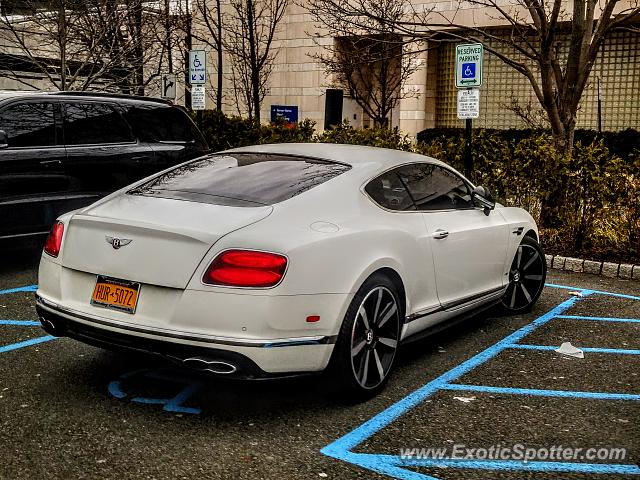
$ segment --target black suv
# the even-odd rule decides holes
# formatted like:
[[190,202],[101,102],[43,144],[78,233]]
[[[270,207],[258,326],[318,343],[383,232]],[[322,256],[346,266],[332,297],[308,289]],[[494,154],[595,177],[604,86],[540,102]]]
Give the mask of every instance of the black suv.
[[30,92],[0,92],[0,220],[0,240],[10,240],[14,244],[46,234],[56,218],[65,212],[88,205],[103,196],[148,175],[207,153],[208,147],[203,137],[185,111],[164,100],[133,96],[67,92],[44,93]]

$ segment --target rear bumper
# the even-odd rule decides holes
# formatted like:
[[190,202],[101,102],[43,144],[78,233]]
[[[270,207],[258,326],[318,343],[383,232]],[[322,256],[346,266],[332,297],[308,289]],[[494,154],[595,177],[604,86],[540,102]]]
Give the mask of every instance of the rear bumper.
[[[321,371],[327,367],[337,336],[316,336],[261,340],[197,335],[186,332],[162,331],[141,326],[124,325],[96,316],[92,316],[63,307],[36,294],[36,309],[44,330],[53,335],[69,337],[100,348],[131,350],[161,355],[177,362],[226,377],[247,378],[272,378]],[[210,370],[206,364],[215,365],[214,370],[218,370],[221,365],[232,365],[224,372]]]

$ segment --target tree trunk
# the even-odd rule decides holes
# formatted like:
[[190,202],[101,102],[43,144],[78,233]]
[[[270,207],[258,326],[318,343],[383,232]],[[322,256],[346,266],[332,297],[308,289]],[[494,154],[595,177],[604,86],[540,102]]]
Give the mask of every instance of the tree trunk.
[[64,5],[61,5],[58,13],[59,17],[58,21],[59,23],[58,40],[60,51],[60,90],[63,91],[67,90],[67,57],[66,59],[67,29],[66,14]]
[[258,124],[261,122],[260,113],[259,68],[258,69],[256,48],[254,8],[253,0],[247,0],[247,18],[249,39],[250,55],[251,90],[253,104],[254,116]]
[[217,33],[218,31],[217,58],[218,62],[217,69],[217,83],[216,106],[217,110],[221,112],[222,110],[222,100],[223,78],[223,63],[222,40],[222,29],[221,6],[221,0],[216,0],[217,12]]
[[[561,226],[561,220],[558,215],[558,206],[562,204],[563,196],[565,192],[566,186],[562,176],[558,175],[557,180],[552,185],[547,198],[542,200],[540,222],[543,227],[550,228],[555,228]],[[574,139],[575,125],[575,120],[570,120],[566,123],[562,123],[560,129],[552,129],[555,146],[559,155],[566,157],[572,155]]]
[[[190,53],[189,53],[192,48],[192,22],[191,15],[189,9],[189,2],[186,3],[185,28],[185,57],[187,65],[188,65],[190,58]],[[190,75],[189,68],[185,68],[185,108],[191,111],[191,92]]]
[[136,0],[134,7],[135,8],[134,12],[135,34],[136,35],[134,52],[135,60],[135,68],[134,66],[136,89],[136,95],[140,96],[144,96],[145,92],[144,83],[144,64],[143,29],[143,7],[142,0]]
[[167,53],[168,67],[169,73],[173,73],[173,55],[171,37],[171,33],[172,29],[171,24],[170,11],[171,9],[170,0],[164,0],[164,6],[165,10],[164,15],[165,30],[166,44]]

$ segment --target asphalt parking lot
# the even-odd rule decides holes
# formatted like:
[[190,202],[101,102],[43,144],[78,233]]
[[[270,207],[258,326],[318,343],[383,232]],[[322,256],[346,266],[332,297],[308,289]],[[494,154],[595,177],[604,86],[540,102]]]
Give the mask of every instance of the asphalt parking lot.
[[[51,339],[37,326],[32,293],[37,280],[37,264],[30,255],[18,255],[4,261],[0,276],[0,477],[8,479],[68,478],[249,479],[263,478],[538,479],[613,479],[640,477],[640,283],[579,274],[550,271],[549,284],[532,313],[514,317],[483,315],[404,349],[394,375],[383,394],[361,405],[344,405],[327,392],[327,381],[316,377],[264,382],[227,382],[199,376],[148,357],[107,352],[66,339]],[[522,444],[528,447],[625,448],[628,454],[621,460],[532,461],[527,463],[504,460],[437,460],[400,457],[404,449],[451,446],[460,444],[473,448]],[[584,350],[584,359],[562,356],[553,350],[566,340]]]

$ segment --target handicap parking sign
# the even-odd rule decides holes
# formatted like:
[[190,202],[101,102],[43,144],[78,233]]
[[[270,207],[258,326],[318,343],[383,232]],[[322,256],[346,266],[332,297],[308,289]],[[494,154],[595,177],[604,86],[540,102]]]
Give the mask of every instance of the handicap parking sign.
[[474,63],[463,63],[462,66],[462,78],[465,79],[471,79],[475,78],[476,74],[476,64]]
[[457,88],[473,88],[480,87],[483,82],[483,53],[484,49],[482,44],[477,43],[475,44],[462,44],[456,45],[456,49],[455,80]]

